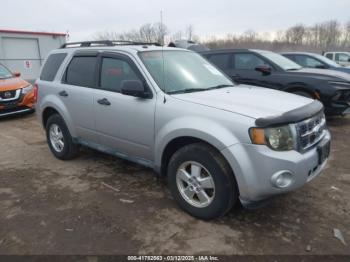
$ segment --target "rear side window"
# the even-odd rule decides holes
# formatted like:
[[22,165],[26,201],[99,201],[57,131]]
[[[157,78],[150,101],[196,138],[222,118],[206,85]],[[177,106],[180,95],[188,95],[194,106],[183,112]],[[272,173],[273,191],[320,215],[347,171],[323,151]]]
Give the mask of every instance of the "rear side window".
[[87,56],[75,56],[71,61],[67,69],[66,74],[66,79],[65,83],[72,85],[87,87],[94,87],[95,85],[95,71],[96,67],[97,57]]
[[43,68],[40,76],[40,80],[49,81],[53,81],[57,73],[57,72],[61,65],[63,61],[67,55],[66,53],[59,53],[55,54],[51,54],[48,58]]

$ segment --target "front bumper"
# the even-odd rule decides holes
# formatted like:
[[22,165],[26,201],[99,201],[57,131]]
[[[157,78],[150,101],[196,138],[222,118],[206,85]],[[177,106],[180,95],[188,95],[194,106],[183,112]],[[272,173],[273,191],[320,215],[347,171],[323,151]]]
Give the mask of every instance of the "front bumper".
[[22,94],[19,98],[12,100],[3,102],[0,102],[0,118],[8,117],[14,115],[29,113],[33,112],[35,111],[34,96],[34,92],[32,91],[27,94],[23,95]]
[[[320,164],[318,158],[317,145],[303,154],[296,151],[288,151],[282,152],[274,151],[266,146],[247,144],[237,144],[223,150],[222,153],[229,162],[234,172],[237,182],[239,188],[240,198],[243,205],[247,205],[252,203],[261,201],[276,195],[292,191],[303,186],[303,185],[319,175],[326,165],[327,160]],[[290,172],[292,180],[291,184],[283,188],[276,187],[273,183],[273,177],[279,172]],[[331,140],[328,129],[325,136],[319,143]]]

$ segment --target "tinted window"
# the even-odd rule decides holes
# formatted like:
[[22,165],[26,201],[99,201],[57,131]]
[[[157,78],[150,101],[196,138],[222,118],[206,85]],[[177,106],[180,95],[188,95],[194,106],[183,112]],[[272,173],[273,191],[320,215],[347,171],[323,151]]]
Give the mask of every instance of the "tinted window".
[[123,60],[114,58],[103,58],[102,63],[101,72],[100,85],[102,89],[111,90],[111,91],[120,92],[121,88],[121,84],[123,80],[141,80],[133,69],[129,64],[129,63]]
[[218,67],[223,70],[228,69],[229,67],[229,63],[230,55],[228,54],[214,54],[209,57],[209,60]]
[[300,65],[304,67],[313,68],[320,68],[325,67],[325,65],[316,59],[311,57],[307,56],[296,55],[295,58],[296,62]]
[[235,69],[242,70],[253,70],[258,66],[263,65],[267,65],[263,60],[254,54],[247,53],[243,53],[241,54],[235,54],[234,57],[234,65]]
[[333,54],[332,53],[328,53],[327,55],[326,53],[326,57],[333,60]]
[[51,54],[48,58],[42,70],[40,77],[41,80],[48,81],[53,81],[57,73],[57,72],[63,61],[67,55],[66,53],[59,53],[57,54]]
[[66,83],[69,84],[79,86],[90,87],[94,87],[95,71],[97,57],[91,57],[85,56],[87,57],[74,57],[70,63],[67,69],[66,76]]

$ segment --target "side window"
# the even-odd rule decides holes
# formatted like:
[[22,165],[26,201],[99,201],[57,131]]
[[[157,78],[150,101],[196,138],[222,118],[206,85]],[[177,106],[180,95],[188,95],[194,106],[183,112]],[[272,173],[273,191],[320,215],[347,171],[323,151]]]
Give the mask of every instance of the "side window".
[[97,59],[97,57],[85,56],[75,56],[71,61],[67,69],[66,74],[66,83],[72,85],[87,87],[94,87],[95,85],[95,71]]
[[349,55],[348,55],[344,53],[336,53],[335,58],[336,61],[343,62],[349,62],[349,58],[350,59]]
[[55,54],[51,54],[46,61],[43,68],[40,76],[40,80],[49,81],[53,81],[57,73],[57,72],[61,65],[63,61],[67,55],[66,53],[59,53]]
[[304,67],[311,68],[320,68],[324,67],[324,64],[319,61],[318,60],[311,57],[305,56],[296,56],[296,59],[297,63]]
[[333,60],[333,53],[327,53],[326,56],[328,58],[332,60]]
[[239,53],[234,55],[234,65],[235,69],[240,70],[254,70],[257,66],[264,65],[269,65],[266,63],[260,58],[254,54],[246,53]]
[[134,70],[129,63],[124,60],[116,58],[111,58],[105,57],[102,58],[102,62],[100,80],[100,87],[103,89],[112,91],[117,92],[121,92],[121,84],[123,80],[138,80],[142,81]]
[[212,54],[214,55],[210,55],[209,60],[218,67],[223,70],[229,69],[229,66],[230,54]]

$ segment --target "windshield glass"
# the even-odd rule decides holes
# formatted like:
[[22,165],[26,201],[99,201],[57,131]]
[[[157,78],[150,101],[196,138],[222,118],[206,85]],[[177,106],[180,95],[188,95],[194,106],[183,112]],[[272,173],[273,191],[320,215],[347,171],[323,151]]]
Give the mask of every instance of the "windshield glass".
[[148,51],[140,52],[139,55],[141,59],[157,84],[163,91],[170,94],[178,93],[202,91],[230,86],[234,84],[222,73],[198,54],[193,52],[175,50],[173,51],[167,50],[165,51]]
[[302,67],[289,59],[279,54],[271,52],[260,52],[260,54],[273,62],[283,69],[286,70],[297,70],[302,68]]
[[9,78],[13,77],[12,76],[12,74],[7,68],[0,64],[0,79]]
[[334,60],[328,59],[328,58],[318,54],[313,54],[314,57],[323,62],[334,67],[341,67],[340,65],[333,61]]

